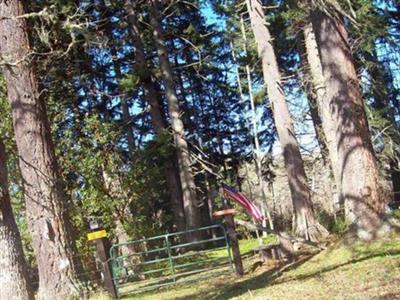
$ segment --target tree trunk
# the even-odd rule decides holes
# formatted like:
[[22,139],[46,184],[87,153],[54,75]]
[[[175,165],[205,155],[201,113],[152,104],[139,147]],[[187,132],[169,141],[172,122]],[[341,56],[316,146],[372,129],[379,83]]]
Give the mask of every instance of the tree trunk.
[[34,295],[31,287],[28,282],[28,272],[22,246],[20,234],[13,214],[8,187],[7,160],[5,148],[2,138],[0,136],[0,287],[0,299],[21,300],[30,299],[34,300]]
[[310,115],[312,120],[314,129],[316,133],[316,137],[320,148],[322,158],[324,165],[327,165],[328,161],[327,156],[327,146],[324,135],[323,136],[322,123],[321,118],[320,118],[317,106],[317,101],[315,95],[310,91],[307,92],[307,97],[310,111]]
[[[253,94],[253,89],[250,68],[248,64],[246,64],[245,69],[246,69],[246,73],[248,88],[251,112],[252,125],[254,141],[254,145],[253,154],[258,183],[262,198],[261,205],[261,209],[264,219],[262,225],[266,228],[266,221],[268,220],[270,229],[274,229],[273,221],[270,213],[270,209],[268,206],[268,202],[266,188],[267,190],[266,183],[262,175],[262,160],[259,140],[258,135],[257,117],[255,107],[254,99]],[[243,46],[246,56],[247,54],[247,38],[244,23],[243,16],[241,16],[241,29],[243,41]],[[239,72],[237,72],[238,80],[238,84],[241,85]],[[266,233],[263,232],[263,235],[266,236]]]
[[298,144],[296,139],[291,117],[289,112],[284,94],[276,58],[272,44],[272,40],[267,26],[261,2],[258,0],[246,0],[247,6],[257,46],[258,53],[262,61],[264,80],[267,87],[268,96],[270,100],[280,143],[283,151],[283,155],[291,193],[295,216],[294,229],[297,234],[303,236],[308,240],[317,241],[326,236],[327,232],[325,228],[317,222],[314,214],[310,191],[308,185],[303,163]]
[[[122,185],[120,179],[119,181],[118,175],[112,177],[103,166],[102,174],[104,185],[110,197],[114,200],[118,199],[118,207],[113,208],[114,227],[115,225],[114,232],[118,244],[123,244],[128,242],[132,240],[128,235],[123,225],[124,221],[134,222],[134,218],[129,208],[129,202],[127,198],[122,189]],[[118,247],[122,256],[132,256],[135,251],[132,246],[128,244]],[[123,264],[126,264],[129,259],[125,259]],[[123,202],[124,198],[126,200],[124,204]]]
[[78,278],[80,270],[79,264],[73,259],[76,253],[71,233],[71,225],[67,216],[66,205],[67,199],[60,178],[44,102],[38,89],[38,84],[35,71],[31,61],[31,53],[26,18],[16,18],[25,13],[23,3],[25,2],[18,0],[0,1],[0,56],[6,60],[3,70],[7,82],[8,96],[12,112],[14,132],[19,156],[19,165],[22,178],[28,223],[32,238],[32,244],[37,260],[40,280],[39,291],[39,299],[56,299],[68,297],[78,297],[83,290]]
[[394,193],[393,206],[394,206],[398,208],[400,207],[400,163],[397,161],[392,159],[390,162],[391,179],[393,187],[393,195]]
[[[166,126],[162,114],[162,110],[159,103],[159,97],[156,88],[152,79],[150,71],[147,65],[145,51],[140,36],[140,32],[133,4],[131,0],[125,0],[125,7],[128,14],[128,20],[133,44],[135,48],[136,68],[139,73],[140,80],[143,87],[146,99],[150,106],[150,112],[152,125],[157,136],[161,138],[166,132]],[[183,231],[186,229],[185,216],[183,205],[182,193],[178,170],[172,159],[167,159],[164,163],[164,171],[169,192],[174,219],[174,221],[177,231]]]
[[[181,98],[186,107],[184,107],[186,123],[186,128],[188,132],[196,142],[198,149],[204,149],[203,141],[205,133],[202,127],[201,118],[202,114],[204,113],[203,108],[204,103],[203,98],[198,96],[202,89],[200,77],[197,78],[200,80],[195,80],[190,74],[186,74],[186,79],[183,71],[177,69],[177,75],[178,87],[180,91]],[[203,225],[207,226],[211,224],[213,219],[210,215],[208,202],[209,190],[206,186],[206,190],[199,188],[201,194],[206,196],[204,198],[202,195],[199,199],[199,207]],[[181,51],[187,65],[195,64],[189,48],[186,48]],[[179,59],[178,55],[175,55],[174,65],[179,66]],[[204,171],[205,178],[202,180],[207,187],[207,177],[206,175],[207,171]],[[196,104],[201,108],[200,111],[195,108]],[[188,84],[185,88],[184,81]],[[189,100],[192,104],[190,109]],[[178,52],[177,47],[174,52]],[[187,95],[193,95],[190,97]]]
[[246,65],[246,70],[248,86],[249,96],[251,110],[252,116],[251,114],[253,132],[254,142],[254,148],[253,153],[255,165],[255,168],[257,176],[259,188],[262,196],[261,206],[261,210],[264,217],[263,226],[266,227],[266,222],[268,219],[270,229],[274,229],[273,221],[270,213],[270,209],[268,206],[268,202],[266,189],[267,189],[265,181],[262,175],[262,160],[260,146],[258,136],[258,132],[257,119],[253,95],[251,77],[250,70],[248,65]]
[[[366,65],[371,76],[373,97],[374,97],[373,109],[376,109],[381,116],[383,118],[392,125],[386,132],[386,133],[395,144],[399,143],[399,128],[396,123],[395,111],[394,107],[389,103],[396,97],[395,92],[393,89],[393,81],[390,75],[388,75],[383,64],[378,59],[376,51],[373,51],[373,54],[366,52],[362,54],[364,58],[368,62]],[[392,183],[394,197],[393,204],[400,204],[400,172],[398,164],[398,153],[394,152],[390,157],[384,159],[388,161],[390,175]]]
[[[335,181],[337,192],[340,188],[340,176],[338,166],[338,155],[337,150],[335,147],[336,134],[335,127],[335,121],[330,112],[330,107],[326,103],[326,97],[327,89],[322,68],[320,57],[313,27],[311,23],[307,23],[303,28],[307,59],[312,79],[313,88],[315,91],[316,100],[319,111],[321,114],[322,127],[326,142],[331,167]],[[342,209],[342,214],[344,202],[340,203],[340,200],[337,196],[334,200],[334,209],[337,210]]]
[[345,204],[346,216],[354,225],[358,237],[364,239],[371,239],[382,223],[382,219],[386,205],[386,197],[381,184],[381,180],[371,142],[367,120],[356,71],[348,43],[347,33],[341,20],[328,16],[322,12],[316,10],[312,15],[312,21],[320,54],[326,89],[324,105],[328,109],[332,123],[330,138],[335,132],[332,149],[336,149],[337,157],[337,174],[340,184],[339,189],[340,197]]
[[[313,82],[312,70],[310,64],[307,59],[307,49],[303,43],[307,43],[306,39],[304,38],[304,41],[300,38],[297,43],[298,49],[300,56],[300,62],[302,71],[300,74],[300,83],[305,94],[306,94],[309,106],[311,119],[312,119],[313,125],[324,165],[330,166],[329,161],[328,154],[329,156],[328,149],[326,139],[323,132],[322,125],[322,121],[320,115],[320,110],[318,106],[318,97],[321,96],[321,88]],[[306,36],[307,30],[311,27],[307,23],[304,29],[304,37]],[[309,38],[309,35],[306,37]],[[321,73],[322,76],[322,70]]]
[[[185,133],[175,89],[173,75],[168,56],[168,52],[163,35],[163,30],[159,21],[158,10],[154,1],[149,5],[150,11],[150,22],[153,29],[153,37],[158,54],[161,71],[165,87],[166,96],[168,103],[168,107],[178,159],[179,168],[179,172],[182,188],[184,209],[186,220],[186,225],[189,230],[201,226],[201,216],[198,204],[194,179],[191,168],[191,163],[189,153],[188,145],[185,137]],[[193,235],[193,239],[198,238]]]

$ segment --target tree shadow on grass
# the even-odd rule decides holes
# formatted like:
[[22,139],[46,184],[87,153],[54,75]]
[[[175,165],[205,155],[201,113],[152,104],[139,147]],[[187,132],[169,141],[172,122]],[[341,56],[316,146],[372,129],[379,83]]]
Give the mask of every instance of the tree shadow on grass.
[[221,283],[217,283],[209,286],[209,289],[205,290],[199,290],[198,293],[175,298],[177,300],[209,299],[210,300],[231,299],[231,298],[240,296],[246,293],[250,290],[256,290],[270,285],[272,281],[279,277],[285,272],[300,266],[312,258],[316,253],[307,256],[290,264],[283,267],[276,267],[260,274],[249,278],[239,282],[232,282],[228,284]]
[[275,268],[262,273],[258,275],[244,280],[240,282],[234,282],[227,284],[215,284],[210,286],[208,290],[199,290],[198,293],[181,297],[175,298],[179,300],[206,299],[212,300],[229,299],[236,297],[242,296],[250,291],[252,291],[271,286],[278,285],[293,281],[303,281],[312,278],[321,276],[321,274],[330,272],[342,267],[367,260],[375,258],[387,256],[400,255],[400,250],[391,250],[377,253],[371,253],[364,256],[349,260],[343,263],[337,264],[319,269],[316,271],[297,276],[290,277],[282,280],[279,279],[285,272],[299,267],[311,259],[316,254],[310,255],[305,258],[295,262],[282,268]]
[[291,277],[285,280],[274,283],[274,285],[277,285],[289,282],[294,281],[300,280],[301,281],[320,276],[321,274],[329,272],[345,266],[365,261],[370,259],[387,256],[400,255],[400,250],[395,250],[397,251],[386,251],[378,253],[372,254],[358,258],[355,258],[347,261],[343,263],[330,266],[320,269],[314,272],[312,272],[305,274]]

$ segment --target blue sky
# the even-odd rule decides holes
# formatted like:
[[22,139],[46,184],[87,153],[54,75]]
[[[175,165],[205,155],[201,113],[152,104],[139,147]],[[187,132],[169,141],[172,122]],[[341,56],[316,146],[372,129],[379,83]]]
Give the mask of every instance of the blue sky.
[[[299,98],[297,92],[296,95],[286,92],[289,108],[295,121],[295,129],[297,133],[302,133],[298,135],[298,139],[304,149],[311,152],[318,150],[318,145],[315,136],[314,128],[310,118],[304,121],[304,116],[308,111],[307,99],[303,96]],[[221,30],[223,30],[225,26],[224,20],[220,17],[216,15],[211,6],[209,1],[204,1],[201,8],[201,13],[205,16],[206,20],[209,24],[215,24]],[[280,154],[281,150],[279,143],[275,142],[273,149],[273,154],[276,155]],[[264,105],[260,105],[257,110],[257,116],[259,121],[264,109],[265,103]],[[232,69],[232,82],[236,82],[235,73]],[[258,121],[258,131],[264,130],[263,129]],[[247,114],[247,117],[250,118],[250,110]],[[301,119],[301,123],[296,121]],[[265,150],[264,148],[263,154],[265,154]]]
[[[305,95],[299,96],[302,93],[291,93],[286,90],[286,95],[289,108],[295,122],[295,126],[296,132],[302,134],[298,134],[298,139],[301,145],[308,151],[318,150],[318,145],[315,136],[315,131],[311,120],[309,117],[304,123],[304,115],[306,115],[308,111],[308,102]],[[392,47],[387,44],[377,44],[376,49],[379,57],[389,61],[388,65],[393,75],[393,84],[396,89],[400,90],[400,52],[395,50],[398,49],[399,41],[396,41],[396,47]],[[201,10],[208,23],[217,25],[222,31],[225,25],[224,21],[214,13],[209,1],[203,1],[202,4]],[[377,6],[383,9],[395,10],[394,2],[388,5],[387,1],[383,1],[377,0],[376,2]],[[274,152],[276,154],[280,152],[279,143],[275,143]],[[259,115],[263,112],[259,111],[263,107],[259,107],[258,111]],[[236,78],[232,77],[232,80],[236,81]],[[233,70],[231,74],[235,74]]]

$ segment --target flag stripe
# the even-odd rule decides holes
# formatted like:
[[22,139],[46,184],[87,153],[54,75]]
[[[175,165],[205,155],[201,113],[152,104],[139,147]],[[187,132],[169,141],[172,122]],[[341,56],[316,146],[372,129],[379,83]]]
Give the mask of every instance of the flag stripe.
[[247,202],[242,199],[238,194],[233,193],[229,191],[226,191],[225,193],[232,198],[237,201],[247,209],[249,209],[250,208]]
[[223,191],[227,196],[233,200],[234,200],[244,207],[249,214],[255,219],[260,221],[263,217],[260,211],[257,206],[243,194],[228,186],[224,185],[223,187]]

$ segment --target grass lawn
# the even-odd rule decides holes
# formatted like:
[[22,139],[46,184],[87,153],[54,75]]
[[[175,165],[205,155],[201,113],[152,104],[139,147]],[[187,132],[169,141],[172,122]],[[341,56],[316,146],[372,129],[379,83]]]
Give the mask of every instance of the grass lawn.
[[146,299],[150,300],[187,299],[219,299],[298,299],[400,299],[400,237],[391,237],[393,238],[366,244],[357,244],[349,247],[342,242],[338,242],[332,245],[326,250],[314,255],[303,255],[299,257],[299,261],[291,266],[264,265],[257,268],[256,258],[250,256],[251,250],[259,244],[256,240],[248,241],[241,241],[241,252],[248,254],[244,261],[245,267],[247,271],[245,277],[239,278],[232,274],[221,275],[197,282],[171,286],[146,293],[126,297],[122,299]]

